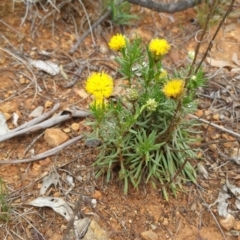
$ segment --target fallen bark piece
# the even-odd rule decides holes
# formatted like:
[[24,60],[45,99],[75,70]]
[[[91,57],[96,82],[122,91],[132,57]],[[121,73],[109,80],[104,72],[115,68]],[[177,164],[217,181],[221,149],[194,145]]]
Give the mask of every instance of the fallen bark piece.
[[35,199],[28,203],[26,204],[29,205],[37,207],[49,207],[53,209],[53,210],[61,215],[68,221],[70,220],[73,214],[73,211],[67,202],[66,203],[63,199],[55,197],[39,197]]
[[59,183],[60,185],[60,175],[55,171],[53,171],[48,174],[48,175],[43,178],[43,182],[40,190],[40,195],[44,195],[51,185],[54,185],[56,189],[56,187]]

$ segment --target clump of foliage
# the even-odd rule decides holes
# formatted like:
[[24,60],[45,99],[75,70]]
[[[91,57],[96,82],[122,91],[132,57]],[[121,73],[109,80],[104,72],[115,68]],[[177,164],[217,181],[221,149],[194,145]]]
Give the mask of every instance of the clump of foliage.
[[113,24],[118,25],[128,25],[133,21],[138,19],[139,18],[137,15],[133,14],[130,12],[131,8],[131,4],[126,1],[118,0],[105,0],[104,3],[105,6],[111,10],[111,20]]
[[[117,34],[110,39],[109,47],[118,53],[115,59],[119,66],[119,72],[122,76],[124,92],[115,101],[108,99],[113,92],[114,80],[107,73],[103,72],[90,74],[86,82],[86,91],[94,96],[94,101],[90,106],[94,119],[87,124],[92,126],[93,132],[91,138],[100,140],[99,155],[94,165],[97,169],[96,178],[105,174],[108,183],[117,172],[118,178],[124,182],[124,193],[127,193],[130,183],[137,189],[141,182],[151,182],[154,187],[160,186],[165,198],[168,199],[168,186],[176,197],[177,191],[182,188],[182,184],[187,181],[196,182],[196,173],[194,168],[188,160],[197,158],[195,149],[191,147],[195,140],[193,120],[187,119],[187,115],[194,112],[196,108],[195,97],[196,89],[204,84],[203,72],[199,70],[195,75],[183,78],[178,71],[172,75],[163,68],[162,60],[170,49],[170,44],[164,39],[152,39],[149,44],[144,45],[141,38],[136,38],[131,41],[121,34]],[[194,52],[192,52],[189,59],[194,57]]]

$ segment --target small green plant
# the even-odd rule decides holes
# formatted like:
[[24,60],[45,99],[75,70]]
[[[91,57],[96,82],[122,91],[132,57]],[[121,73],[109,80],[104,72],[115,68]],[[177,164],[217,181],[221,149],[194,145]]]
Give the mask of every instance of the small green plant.
[[6,186],[2,179],[0,177],[0,221],[8,222],[10,215],[10,209],[9,205],[7,201],[7,195],[8,197]]
[[130,13],[131,4],[126,1],[120,0],[107,0],[106,2],[105,0],[105,4],[111,11],[111,17],[113,24],[118,25],[129,25],[133,20],[137,20],[139,18],[137,15]]
[[[112,50],[117,51],[118,55],[115,59],[119,66],[119,72],[123,78],[123,94],[114,101],[110,99],[107,104],[106,100],[113,92],[113,79],[107,73],[92,73],[86,81],[86,91],[94,96],[94,100],[90,107],[94,117],[88,124],[92,126],[93,131],[91,138],[101,140],[98,158],[94,164],[97,170],[96,177],[105,175],[108,183],[116,173],[119,179],[124,182],[124,193],[128,192],[129,183],[137,189],[141,182],[151,182],[154,187],[160,186],[165,198],[168,199],[168,186],[176,198],[177,191],[182,188],[182,183],[189,181],[196,182],[196,173],[194,168],[187,159],[196,159],[196,149],[191,147],[195,140],[194,131],[195,124],[191,119],[186,120],[186,116],[194,111],[196,106],[194,99],[196,89],[204,84],[203,71],[199,71],[193,76],[185,76],[186,80],[178,71],[172,75],[163,69],[162,60],[170,49],[169,43],[164,39],[152,39],[148,45],[144,45],[141,38],[136,38],[131,41],[121,34],[117,34],[110,39],[109,46]],[[194,58],[194,53],[190,53],[189,57]],[[190,67],[186,67],[185,71],[189,71]]]

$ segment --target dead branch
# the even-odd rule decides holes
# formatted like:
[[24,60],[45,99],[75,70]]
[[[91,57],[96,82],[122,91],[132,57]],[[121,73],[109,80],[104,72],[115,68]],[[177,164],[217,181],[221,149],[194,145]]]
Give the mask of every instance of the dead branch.
[[46,116],[51,116],[57,109],[60,105],[56,104],[51,111],[47,112],[45,116],[43,115],[24,124],[15,129],[10,131],[5,134],[0,136],[0,142],[10,139],[14,137],[31,133],[39,131],[58,124],[65,121],[70,119],[73,117],[85,117],[90,116],[90,113],[85,111],[75,110],[66,110],[61,113],[58,115],[42,122],[40,121],[46,118]]
[[[50,111],[45,113],[42,115],[33,119],[28,122],[27,122],[16,128],[8,132],[9,133],[15,132],[25,128],[29,128],[27,127],[32,126],[40,122],[41,122],[46,119],[53,115],[55,111],[56,112],[59,109],[60,105],[60,103],[56,103]],[[1,136],[0,138],[1,139]],[[1,143],[1,140],[0,141]]]
[[93,28],[94,29],[100,24],[108,18],[111,14],[111,10],[108,10],[105,14],[100,17],[88,30],[79,38],[75,44],[68,53],[72,54],[76,51],[78,47],[82,42],[88,35],[88,34],[92,32]]
[[190,114],[188,116],[201,122],[209,125],[210,126],[211,126],[217,129],[227,133],[237,138],[240,138],[240,134],[238,134],[238,133],[231,130],[227,129],[222,126],[220,126],[204,119],[202,119],[194,115]]
[[130,3],[142,6],[143,7],[150,9],[157,12],[173,13],[182,11],[195,6],[201,3],[203,1],[201,0],[186,0],[174,3],[163,3],[155,2],[151,0],[126,0]]
[[83,137],[84,136],[80,135],[56,147],[45,152],[35,156],[27,159],[23,159],[0,161],[0,165],[3,164],[14,164],[27,163],[40,160],[56,154],[58,153],[64,148],[68,146],[73,144],[79,140],[83,138]]

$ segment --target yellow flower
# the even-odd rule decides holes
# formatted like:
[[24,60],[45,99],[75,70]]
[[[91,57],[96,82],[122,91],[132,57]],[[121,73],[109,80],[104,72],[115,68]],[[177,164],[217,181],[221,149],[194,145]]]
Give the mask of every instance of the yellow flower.
[[91,74],[86,81],[85,89],[87,93],[91,94],[95,97],[95,101],[96,105],[101,105],[104,103],[104,99],[110,97],[113,91],[113,80],[111,76],[103,72],[99,73],[94,72],[94,73]]
[[166,54],[167,54],[170,49],[170,46],[166,40],[164,39],[154,38],[156,39],[152,39],[149,44],[149,49],[151,53],[152,53],[155,58],[159,58]]
[[180,79],[173,79],[167,83],[163,88],[162,90],[165,95],[170,98],[178,98],[183,93],[184,87],[184,80]]
[[111,49],[116,51],[120,51],[121,49],[126,47],[126,41],[125,36],[122,35],[122,34],[118,34],[114,36],[110,39],[110,40],[108,44],[110,48]]

